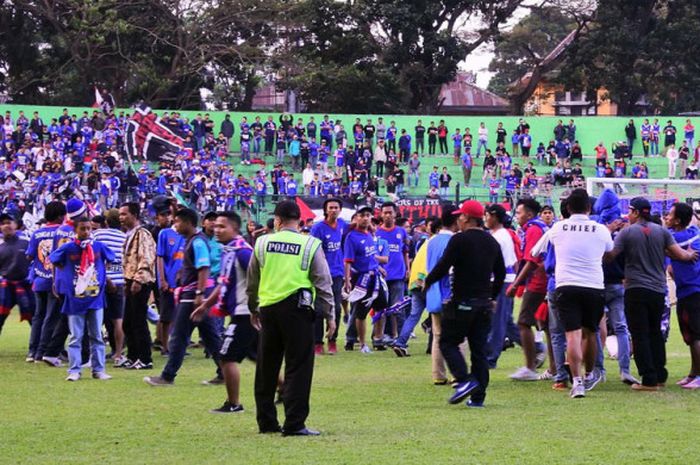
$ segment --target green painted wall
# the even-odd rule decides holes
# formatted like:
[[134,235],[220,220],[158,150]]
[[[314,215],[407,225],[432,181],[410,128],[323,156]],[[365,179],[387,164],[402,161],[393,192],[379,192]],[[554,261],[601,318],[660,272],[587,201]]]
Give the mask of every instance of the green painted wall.
[[[345,115],[331,114],[331,119],[340,119],[349,133],[356,117],[360,117],[363,125],[369,117],[376,123],[378,117],[383,116],[385,125],[394,120],[399,128],[406,128],[413,137],[413,128],[419,118],[427,128],[430,121],[438,122],[443,118],[451,132],[458,126],[462,132],[467,126],[475,136],[480,122],[485,122],[490,134],[490,140],[495,142],[495,132],[498,122],[502,121],[510,136],[520,117],[514,116],[425,116],[405,115]],[[629,117],[609,117],[600,116],[596,117],[574,117],[577,128],[577,137],[581,144],[585,154],[591,154],[594,146],[603,141],[609,148],[611,143],[625,138],[624,129]],[[560,117],[526,117],[533,137],[533,150],[541,140],[546,145],[553,136],[552,130]],[[59,117],[63,107],[57,107],[22,105],[0,105],[0,112],[11,111],[14,119],[21,109],[31,119],[31,113],[37,110],[47,125],[51,117]],[[261,120],[265,121],[268,115],[274,115],[276,123],[280,114],[276,113],[250,111],[252,112],[230,112],[238,133],[238,123],[242,116],[246,116],[251,123],[255,116],[261,116]],[[687,118],[678,116],[674,117],[658,116],[662,128],[670,118],[680,133],[678,140],[682,140],[682,129]],[[216,132],[226,112],[213,111],[208,113],[215,122]],[[93,108],[68,107],[69,113],[80,116],[84,110],[92,113]],[[294,118],[300,117],[306,122],[309,116],[314,116],[318,123],[324,115],[318,114],[297,114]],[[191,119],[195,117],[198,111],[182,111],[181,114]],[[642,153],[641,144],[637,141],[634,152],[638,154]],[[645,118],[634,118],[638,130]],[[700,117],[690,119],[697,127],[700,123]],[[237,136],[232,149],[238,150]],[[566,125],[569,117],[561,117]],[[700,138],[700,127],[698,127],[698,135]]]

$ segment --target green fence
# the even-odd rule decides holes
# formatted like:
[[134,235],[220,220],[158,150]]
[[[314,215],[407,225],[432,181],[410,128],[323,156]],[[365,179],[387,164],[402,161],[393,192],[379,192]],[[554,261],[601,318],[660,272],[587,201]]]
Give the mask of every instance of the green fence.
[[[502,121],[507,132],[506,145],[510,148],[510,135],[521,117],[515,116],[428,116],[406,115],[369,115],[329,114],[330,118],[341,120],[350,139],[355,118],[360,118],[363,125],[370,117],[376,126],[378,117],[384,117],[384,123],[388,126],[390,121],[394,121],[399,129],[406,129],[413,138],[414,134],[413,129],[419,119],[427,128],[431,121],[437,123],[443,118],[451,134],[455,128],[460,128],[462,133],[468,126],[474,136],[474,147],[476,147],[476,136],[480,122],[484,122],[489,131],[489,148],[495,147],[497,123]],[[625,139],[624,128],[630,118],[626,117],[573,117],[577,128],[576,136],[583,148],[584,154],[592,154],[594,146],[603,141],[609,149],[611,143]],[[531,128],[530,132],[533,138],[533,152],[539,142],[548,143],[553,137],[553,129],[560,118],[567,124],[569,117],[524,117]],[[29,119],[33,111],[38,111],[45,124],[50,123],[50,118],[59,116],[62,112],[62,107],[22,105],[0,105],[0,112],[11,111],[14,119],[21,109]],[[263,123],[271,114],[278,124],[280,114],[263,111],[252,111],[248,112],[230,112],[237,134],[239,130],[238,124],[243,116],[247,116],[249,123],[253,122],[255,116],[260,116]],[[672,120],[678,131],[676,140],[680,143],[683,137],[683,127],[687,118],[678,116],[657,116],[662,128],[667,121]],[[215,123],[215,131],[218,132],[220,124],[227,112],[211,111],[209,116]],[[323,114],[294,114],[294,119],[302,118],[305,124],[312,115],[318,124],[323,118]],[[69,112],[80,117],[83,111],[89,111],[91,115],[94,108],[68,107]],[[181,111],[180,113],[191,120],[199,113],[206,113],[202,111]],[[637,133],[645,117],[634,118]],[[635,154],[642,153],[641,144],[638,140],[634,149]],[[233,150],[237,152],[239,147],[238,138],[234,137]],[[690,118],[694,125],[700,124],[700,118]],[[160,114],[166,110],[156,110]],[[131,112],[127,107],[124,111]]]

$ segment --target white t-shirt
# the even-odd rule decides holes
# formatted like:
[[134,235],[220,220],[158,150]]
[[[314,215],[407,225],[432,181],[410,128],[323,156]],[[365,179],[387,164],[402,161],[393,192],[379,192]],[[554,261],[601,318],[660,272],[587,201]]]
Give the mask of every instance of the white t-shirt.
[[501,249],[506,270],[505,283],[512,283],[515,279],[515,272],[514,268],[517,262],[517,257],[512,237],[505,228],[501,228],[491,234],[499,245]]
[[538,255],[546,251],[549,244],[553,245],[556,259],[555,274],[556,287],[569,286],[577,286],[595,289],[604,289],[604,278],[602,264],[603,254],[612,250],[614,245],[611,235],[607,227],[589,219],[587,215],[575,214],[568,219],[555,223],[533,248],[532,255]]

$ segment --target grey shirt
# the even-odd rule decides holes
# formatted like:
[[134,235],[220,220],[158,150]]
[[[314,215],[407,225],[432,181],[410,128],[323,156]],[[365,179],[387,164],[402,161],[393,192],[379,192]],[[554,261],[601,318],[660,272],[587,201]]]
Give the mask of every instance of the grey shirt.
[[[322,247],[319,246],[312,258],[309,268],[309,277],[316,291],[316,298],[315,305],[317,309],[321,311],[327,321],[334,320],[335,316],[334,307],[335,304],[332,287],[332,280],[330,272]],[[260,263],[257,258],[255,252],[251,256],[247,273],[247,283],[248,305],[251,313],[259,313],[259,308],[258,289],[261,284],[260,279]]]
[[28,241],[16,235],[6,240],[3,240],[0,246],[0,277],[13,281],[20,281],[26,279],[28,275],[30,263],[26,255],[28,247]]
[[666,293],[666,282],[665,263],[666,249],[677,242],[668,230],[657,224],[641,221],[621,230],[615,239],[615,252],[624,253],[625,261],[625,285],[626,289],[641,288],[660,293]]

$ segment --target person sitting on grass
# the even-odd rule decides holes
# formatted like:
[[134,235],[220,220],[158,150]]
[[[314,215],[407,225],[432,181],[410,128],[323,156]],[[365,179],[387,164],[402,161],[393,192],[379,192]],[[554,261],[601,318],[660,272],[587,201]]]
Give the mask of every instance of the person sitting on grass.
[[62,245],[49,256],[50,261],[57,267],[56,275],[62,277],[63,282],[73,284],[67,286],[62,311],[68,318],[70,337],[68,348],[69,362],[67,381],[78,381],[81,377],[82,358],[81,349],[85,326],[89,335],[91,355],[90,359],[93,379],[108,380],[112,377],[105,372],[105,346],[101,331],[103,320],[104,292],[107,284],[105,262],[115,262],[115,254],[102,243],[91,239],[92,224],[87,217],[79,217],[74,223],[76,238]]

